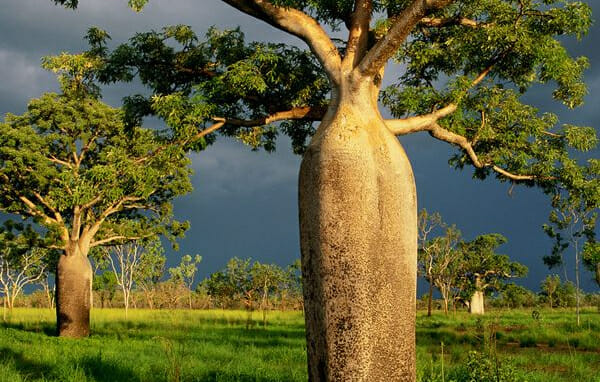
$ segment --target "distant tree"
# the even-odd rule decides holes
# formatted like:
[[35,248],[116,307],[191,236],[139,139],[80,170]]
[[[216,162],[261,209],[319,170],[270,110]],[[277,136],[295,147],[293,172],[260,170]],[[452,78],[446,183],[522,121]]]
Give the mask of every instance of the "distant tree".
[[55,309],[56,285],[56,276],[55,276],[59,258],[60,252],[54,250],[52,253],[45,257],[44,261],[46,262],[46,269],[42,278],[37,282],[42,288],[47,300],[47,304],[50,309]]
[[139,274],[142,262],[145,255],[145,248],[143,243],[139,241],[136,241],[125,244],[102,248],[101,252],[103,257],[110,266],[110,271],[114,274],[117,285],[120,287],[123,297],[126,320],[128,317],[128,312],[132,291]]
[[548,299],[549,305],[551,309],[555,306],[554,304],[557,291],[561,284],[560,277],[557,275],[549,275],[542,281],[541,288],[542,292],[545,294]]
[[[455,226],[446,226],[445,231],[445,235],[436,237],[425,243],[420,252],[421,261],[419,263],[423,270],[426,277],[431,281],[428,308],[431,304],[431,284],[435,285],[440,292],[444,303],[444,312],[448,314],[448,304],[452,297],[451,295],[457,279],[457,272],[460,272],[460,252],[457,247],[460,241],[461,233]],[[428,309],[428,316],[430,311],[430,307]]]
[[3,312],[4,321],[6,318],[6,309],[12,310],[16,299],[26,285],[34,284],[44,276],[47,265],[45,260],[47,250],[38,247],[38,235],[30,225],[24,226],[21,224],[16,224],[9,220],[0,229],[0,292],[3,296],[4,305]]
[[0,210],[32,219],[45,229],[48,247],[62,251],[57,267],[57,326],[59,335],[74,337],[87,336],[89,332],[90,289],[93,275],[88,256],[90,249],[99,246],[119,244],[159,234],[180,235],[188,226],[172,219],[171,199],[191,191],[189,160],[185,154],[189,146],[183,145],[164,146],[164,132],[138,127],[124,128],[121,111],[99,102],[97,88],[90,81],[90,74],[97,62],[86,55],[71,56],[63,55],[44,60],[44,67],[60,73],[62,94],[45,94],[29,103],[27,112],[20,116],[8,115],[0,126]]
[[438,213],[429,214],[426,209],[422,209],[419,213],[418,218],[418,272],[427,280],[429,287],[427,308],[428,306],[428,316],[431,316],[434,284],[433,275],[433,259],[434,257],[432,253],[433,245],[429,245],[428,242],[430,235],[436,228],[443,226],[441,215]]
[[179,283],[186,287],[188,291],[188,301],[189,309],[192,309],[192,297],[193,289],[192,289],[196,272],[197,272],[197,267],[200,263],[202,259],[201,255],[196,255],[193,257],[189,255],[182,256],[180,264],[176,267],[168,269],[172,282]]
[[105,270],[100,273],[96,274],[93,279],[92,288],[97,293],[100,298],[100,307],[105,308],[108,302],[108,306],[111,306],[112,302],[117,290],[118,283],[115,275],[113,272]]
[[[570,281],[566,281],[558,286],[556,291],[557,305],[561,307],[572,307],[576,306],[577,302],[577,293],[575,285]],[[578,292],[581,293],[581,291]]]
[[503,306],[511,308],[530,307],[536,305],[536,297],[535,293],[528,289],[522,286],[512,283],[508,283],[502,287],[501,292],[502,298],[501,298]]
[[155,300],[156,287],[163,276],[166,259],[162,245],[158,239],[145,245],[144,254],[141,258],[137,271],[134,275],[134,281],[137,288],[143,291],[147,304],[150,309],[154,309],[155,305],[154,298]]
[[[292,298],[299,303],[301,310],[303,310],[303,290],[302,285],[301,262],[299,258],[292,263],[286,269],[285,285],[282,290],[282,303],[283,304],[286,299],[283,296],[285,293],[285,296]],[[285,309],[285,305],[282,305],[282,310]]]
[[[597,257],[595,247],[596,225],[598,213],[600,206],[600,159],[591,159],[586,166],[579,166],[574,162],[569,164],[575,174],[573,184],[567,189],[558,189],[552,201],[553,210],[550,215],[550,224],[544,225],[544,230],[554,241],[552,254],[543,259],[550,268],[559,265],[565,266],[563,253],[571,247],[575,264],[576,322],[580,325],[580,267],[582,255],[587,259],[586,264],[597,267]],[[565,281],[567,279],[565,270]]]
[[589,270],[594,273],[594,279],[597,285],[600,287],[600,242],[586,242],[584,246],[583,253],[583,259],[584,263]]
[[472,241],[461,243],[460,249],[462,253],[463,271],[461,276],[463,280],[463,291],[470,295],[469,308],[470,312],[474,314],[484,314],[484,298],[485,294],[500,290],[505,281],[511,278],[525,276],[527,272],[527,267],[517,262],[511,262],[507,255],[496,254],[495,252],[498,247],[507,241],[505,237],[499,234],[487,234],[479,236]]
[[259,306],[262,312],[263,320],[263,326],[266,327],[267,321],[267,311],[269,308],[269,296],[280,290],[285,279],[285,275],[282,268],[274,264],[263,264],[257,261],[255,261],[250,270],[250,276],[252,280],[252,286],[260,295],[260,304]]

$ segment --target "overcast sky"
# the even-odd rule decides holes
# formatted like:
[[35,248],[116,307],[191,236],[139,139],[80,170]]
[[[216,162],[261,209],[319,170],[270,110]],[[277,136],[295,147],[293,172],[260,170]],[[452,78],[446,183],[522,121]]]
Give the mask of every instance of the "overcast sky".
[[[193,157],[195,192],[175,201],[175,213],[180,220],[189,219],[192,227],[180,244],[180,253],[169,252],[169,265],[174,265],[181,254],[200,253],[204,259],[199,269],[201,277],[222,267],[233,255],[286,265],[299,257],[297,195],[297,180],[300,158],[292,154],[286,138],[280,139],[276,153],[253,152],[238,142],[221,138],[216,144]],[[248,40],[277,41],[301,45],[300,41],[251,18],[217,0],[153,0],[139,15],[126,7],[126,0],[82,0],[78,10],[72,11],[56,6],[49,0],[0,0],[0,113],[22,113],[30,99],[58,89],[54,75],[40,69],[40,57],[64,52],[77,52],[87,48],[82,38],[90,26],[97,26],[108,31],[114,44],[123,42],[136,33],[175,24],[190,24],[200,36],[212,25],[222,29],[241,26]],[[529,266],[529,277],[518,282],[537,290],[541,281],[549,272],[542,261],[542,256],[550,252],[552,243],[540,229],[549,214],[548,198],[538,190],[516,187],[509,196],[509,186],[492,179],[483,182],[471,180],[471,171],[460,172],[450,168],[447,161],[455,149],[424,134],[401,138],[414,168],[420,208],[440,212],[446,222],[457,224],[467,239],[486,233],[497,232],[506,236],[509,242],[500,251]],[[568,40],[567,44],[572,54],[589,56],[591,67],[585,76],[590,90],[584,107],[571,112],[551,98],[549,89],[539,88],[527,95],[527,100],[543,110],[558,113],[562,122],[598,127],[600,120],[598,101],[600,94],[600,30],[596,24],[581,42]],[[135,91],[129,84],[104,89],[104,100],[114,106],[119,106],[122,97]],[[583,278],[586,290],[597,290],[589,272]],[[596,14],[600,14],[599,1],[590,1]],[[598,149],[591,155],[598,157]]]

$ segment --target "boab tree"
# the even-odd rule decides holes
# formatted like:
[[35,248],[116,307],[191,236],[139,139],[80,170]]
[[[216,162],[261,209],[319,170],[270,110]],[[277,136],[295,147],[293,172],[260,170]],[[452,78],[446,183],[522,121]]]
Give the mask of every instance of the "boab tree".
[[[187,27],[171,27],[162,32],[141,33],[109,55],[103,41],[106,35],[96,30],[92,37],[92,50],[107,62],[99,78],[104,81],[130,80],[136,76],[153,90],[155,97],[132,96],[126,100],[133,117],[156,112],[172,125],[206,124],[206,130],[222,127],[222,133],[237,135],[250,143],[270,148],[278,128],[291,136],[297,151],[304,151],[299,184],[300,222],[309,370],[310,380],[394,380],[411,381],[415,379],[415,320],[417,237],[416,193],[411,166],[396,136],[424,131],[459,148],[451,162],[458,168],[473,165],[477,179],[495,175],[502,180],[549,188],[567,177],[569,169],[562,166],[569,145],[578,148],[595,130],[557,125],[557,118],[521,102],[521,94],[536,82],[556,84],[553,96],[571,108],[580,105],[586,90],[581,78],[588,61],[570,57],[558,38],[567,35],[582,36],[590,26],[590,8],[582,2],[560,0],[222,0],[234,8],[304,41],[311,53],[279,44],[243,44],[239,31],[210,36],[203,44]],[[395,85],[381,92],[384,67],[391,61],[397,62],[400,74]],[[348,29],[346,41],[330,37],[326,25],[332,30]],[[377,101],[381,100],[397,119],[384,120]],[[74,8],[78,0],[53,0]],[[129,0],[138,9],[148,0]],[[321,121],[315,132],[311,121]],[[269,125],[277,121],[287,121],[278,126]],[[169,46],[169,37],[179,42]],[[303,144],[312,135],[309,146]]]
[[501,245],[506,242],[506,238],[499,234],[488,234],[479,236],[472,241],[461,243],[460,250],[462,252],[460,277],[463,281],[462,291],[469,295],[469,300],[468,304],[470,313],[475,314],[485,314],[484,303],[485,294],[501,290],[504,282],[508,279],[516,277],[524,277],[527,273],[527,267],[517,262],[511,262],[508,256],[495,253],[496,249]]
[[157,131],[136,127],[126,129],[123,124],[121,112],[98,101],[93,85],[86,82],[86,71],[93,66],[93,61],[84,56],[62,56],[45,61],[45,66],[61,72],[62,94],[45,94],[29,103],[27,112],[20,116],[8,115],[0,126],[0,208],[4,211],[32,219],[45,229],[49,247],[62,251],[57,267],[56,284],[57,329],[60,336],[78,337],[88,335],[92,271],[88,257],[91,247],[116,244],[162,233],[172,235],[181,234],[187,226],[172,219],[170,200],[176,196],[191,191],[189,162],[184,146],[165,146]]

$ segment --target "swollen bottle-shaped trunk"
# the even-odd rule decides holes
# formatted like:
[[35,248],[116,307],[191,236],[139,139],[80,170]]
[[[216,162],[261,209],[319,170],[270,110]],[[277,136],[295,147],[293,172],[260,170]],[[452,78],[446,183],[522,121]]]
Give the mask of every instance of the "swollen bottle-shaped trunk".
[[310,381],[415,381],[415,334],[417,235],[417,212],[414,180],[410,164],[397,138],[388,131],[379,113],[369,86],[365,88],[342,89],[339,100],[320,125],[302,161],[299,182],[300,225],[309,375]]
[[56,299],[57,327],[58,335],[62,337],[82,337],[89,336],[91,300],[91,290],[93,274],[91,265],[88,259],[87,254],[78,249],[71,249],[75,246],[71,246],[60,257],[57,268],[56,279]]
[[473,314],[477,314],[482,315],[485,313],[484,304],[484,294],[482,291],[476,290],[473,294],[469,305],[470,313]]

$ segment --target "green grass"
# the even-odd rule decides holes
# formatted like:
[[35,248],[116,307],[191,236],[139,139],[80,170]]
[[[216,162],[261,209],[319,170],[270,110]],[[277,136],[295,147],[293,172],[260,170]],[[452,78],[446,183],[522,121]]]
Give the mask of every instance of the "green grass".
[[[271,312],[268,317],[268,327],[262,328],[260,312],[255,312],[250,321],[247,312],[214,310],[206,311],[166,311],[130,310],[129,320],[125,320],[123,310],[93,310],[92,315],[92,336],[79,341],[54,337],[54,313],[46,309],[15,309],[9,322],[0,326],[0,381],[264,381],[305,381],[307,377],[303,317],[299,312]],[[419,313],[417,329],[417,354],[419,374],[425,381],[427,375],[441,375],[441,342],[444,342],[444,372],[446,382],[453,376],[459,379],[464,374],[469,351],[486,351],[502,365],[512,365],[526,381],[583,381],[600,382],[600,314],[593,310],[583,311],[581,328],[575,326],[572,311],[542,311],[540,320],[532,319],[530,310],[491,312],[481,319],[464,313],[446,316],[437,313],[430,319]]]

